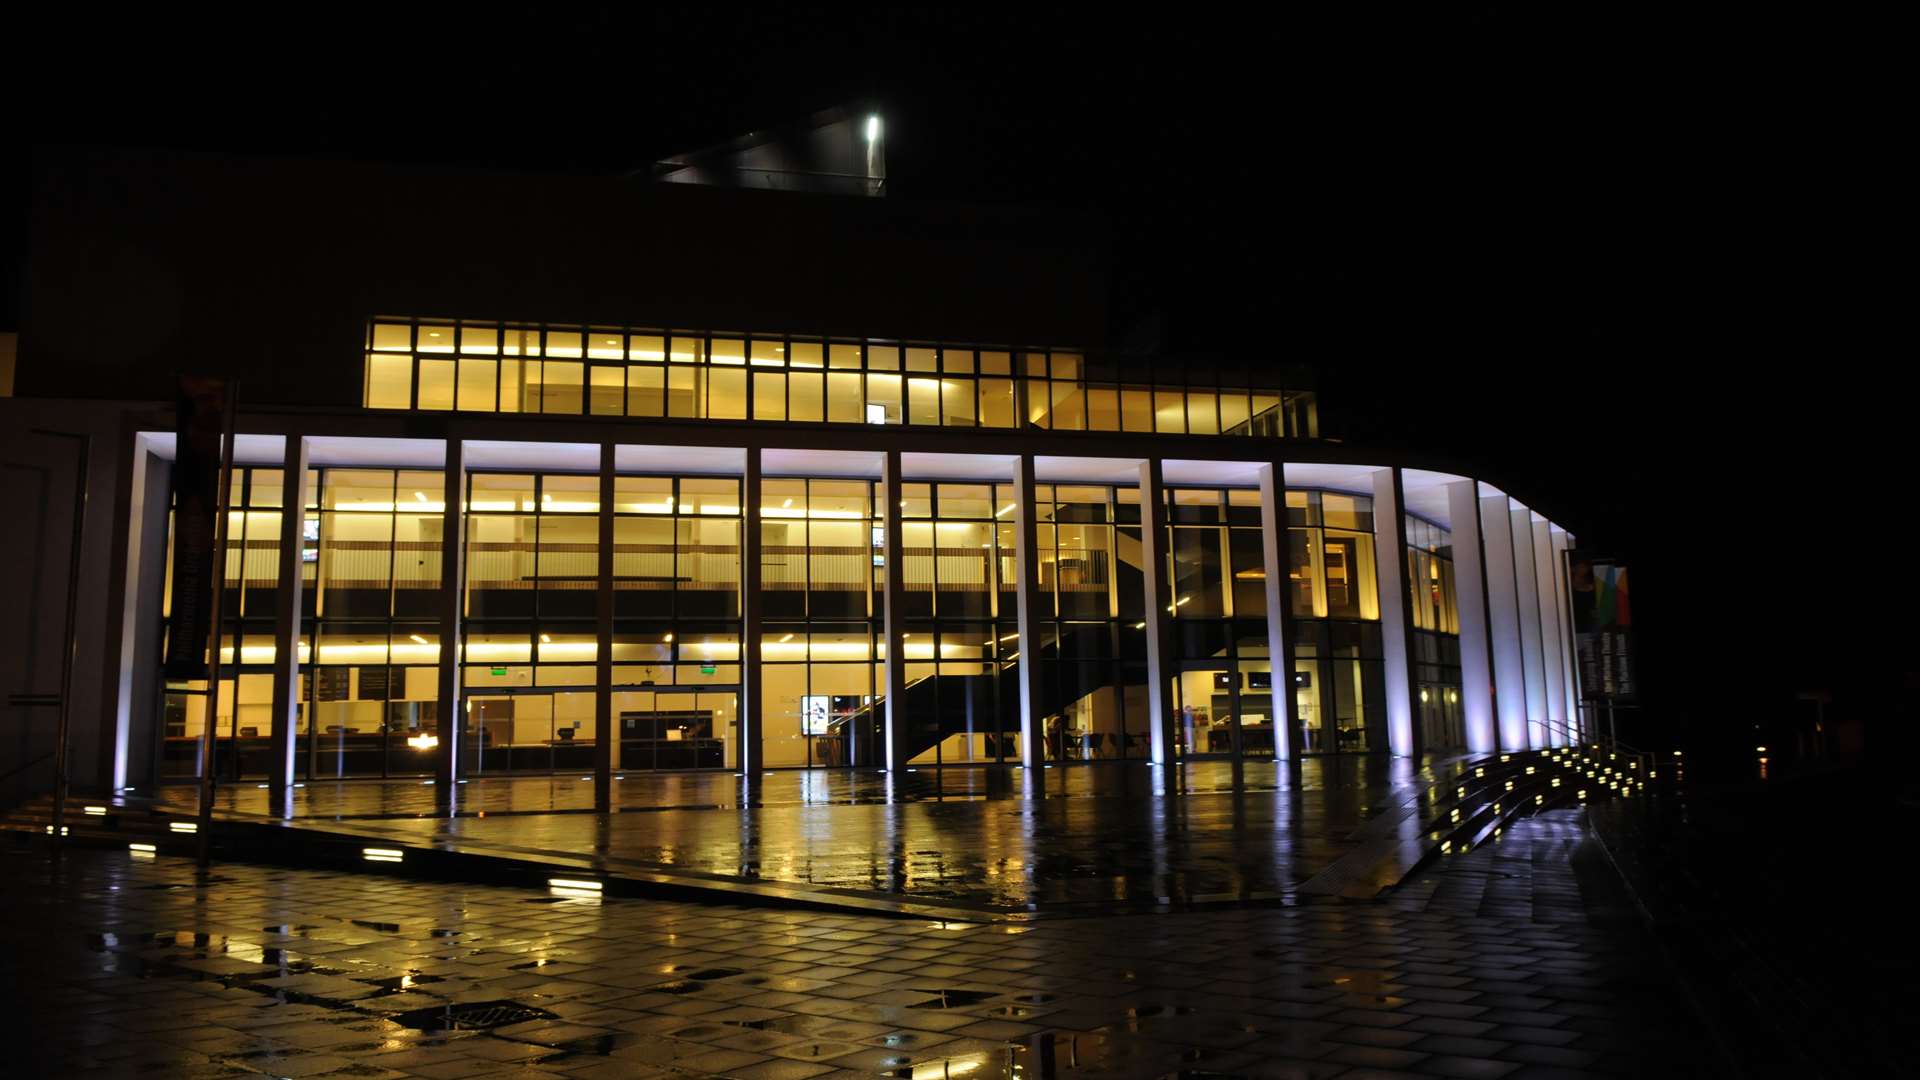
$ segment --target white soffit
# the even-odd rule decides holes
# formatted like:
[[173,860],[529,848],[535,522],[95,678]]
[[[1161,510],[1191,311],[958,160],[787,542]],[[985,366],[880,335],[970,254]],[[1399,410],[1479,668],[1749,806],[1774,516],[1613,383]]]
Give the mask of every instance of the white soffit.
[[1257,462],[1169,459],[1162,462],[1163,482],[1168,486],[1225,486],[1254,487],[1259,483],[1259,472],[1265,463]]
[[1138,459],[1124,459],[1054,456],[1035,456],[1035,476],[1037,482],[1065,484],[1105,484],[1119,486],[1138,486],[1142,461]]
[[1450,514],[1449,489],[1451,485],[1465,481],[1467,478],[1451,474],[1423,470],[1407,469],[1402,471],[1402,484],[1406,511],[1449,530],[1453,527]]
[[[763,475],[796,477],[878,479],[883,476],[884,454],[877,451],[778,449],[761,450],[761,466]],[[744,470],[744,451],[729,451],[740,456],[734,472]]]
[[537,471],[598,472],[600,467],[600,450],[598,444],[580,443],[516,442],[481,440],[470,440],[463,443],[464,466],[469,470],[514,470]]
[[1385,466],[1377,466],[1288,462],[1285,466],[1286,486],[1290,488],[1317,488],[1368,496],[1374,493],[1373,475]]
[[[626,473],[717,475],[739,476],[745,471],[746,451],[742,448],[730,447],[634,445],[621,444],[615,447],[615,471]],[[594,446],[595,462],[593,468],[597,470],[598,449]]]
[[440,469],[445,465],[445,443],[436,439],[370,438],[316,436],[308,438],[309,464],[318,467],[394,467]]
[[[236,463],[244,465],[280,464],[284,462],[285,436],[262,434],[235,434],[234,458]],[[162,459],[171,461],[177,459],[177,435],[172,432],[140,432],[139,435],[148,449]]]
[[1017,470],[1018,458],[1014,455],[988,455],[904,452],[902,456],[902,473],[904,478],[915,480],[960,480],[1013,482]]

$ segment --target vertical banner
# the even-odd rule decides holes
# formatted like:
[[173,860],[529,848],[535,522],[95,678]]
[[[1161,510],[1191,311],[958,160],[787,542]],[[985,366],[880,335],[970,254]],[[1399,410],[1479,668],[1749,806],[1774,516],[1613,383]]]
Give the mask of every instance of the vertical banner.
[[164,676],[169,679],[201,679],[207,677],[207,650],[212,628],[210,624],[221,451],[227,401],[226,380],[200,376],[180,376],[176,406],[176,458],[173,471],[173,489],[175,501],[171,605]]
[[1634,702],[1638,690],[1632,650],[1632,628],[1628,568],[1615,559],[1569,551],[1569,585],[1580,669],[1582,696],[1587,700],[1626,704]]

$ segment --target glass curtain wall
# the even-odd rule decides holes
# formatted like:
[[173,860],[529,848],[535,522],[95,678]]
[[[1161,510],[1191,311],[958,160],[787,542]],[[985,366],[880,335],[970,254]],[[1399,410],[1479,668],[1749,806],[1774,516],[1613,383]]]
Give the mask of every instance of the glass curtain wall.
[[1035,510],[1041,621],[1039,671],[1043,704],[1044,761],[1084,761],[1145,757],[1147,740],[1144,632],[1132,624],[1140,621],[1144,583],[1139,561],[1137,489],[1068,485],[1035,485]]
[[815,423],[874,423],[928,426],[1257,436],[1318,437],[1313,391],[1255,386],[1272,377],[1260,371],[1185,360],[1154,372],[1067,350],[1018,350],[957,344],[609,327],[382,319],[368,325],[363,403],[369,408]]
[[1290,610],[1295,630],[1294,692],[1305,752],[1364,751],[1385,748],[1385,693],[1384,654],[1379,619],[1372,502],[1369,497],[1321,491],[1288,491]]
[[[275,626],[279,604],[279,556],[283,498],[281,469],[236,467],[232,474],[225,569],[220,657],[222,667],[215,723],[215,775],[227,780],[265,775],[270,748],[271,726],[272,666],[276,655]],[[206,679],[164,683],[159,758],[162,776],[180,778],[197,776],[199,747],[205,723]],[[169,549],[163,612],[171,617],[171,553]],[[304,750],[305,694],[301,700],[302,734],[298,737]],[[305,580],[311,586],[314,567],[304,562]],[[302,660],[310,637],[302,636]],[[313,602],[309,593],[305,612],[310,615]]]
[[[440,573],[439,472],[327,469],[310,471],[302,523],[299,717],[296,768],[304,776],[374,776],[417,771],[403,743],[408,734],[432,728],[437,625],[433,620]],[[283,491],[279,468],[236,469],[229,543],[223,607],[227,611],[216,757],[219,775],[230,779],[264,777],[270,748],[272,675],[279,590],[278,567]],[[204,682],[167,683],[162,707],[162,776],[194,776],[204,705]],[[171,611],[171,580],[164,604]],[[416,693],[406,693],[410,673]]]
[[769,767],[834,766],[877,762],[881,721],[877,641],[880,634],[883,539],[876,529],[877,485],[865,480],[770,478],[762,479],[761,536],[763,627],[762,654],[762,740],[764,760]]
[[1271,666],[1266,629],[1265,573],[1257,491],[1175,488],[1167,491],[1172,592],[1173,688],[1177,752],[1182,756],[1240,754],[1250,757],[1272,757],[1275,748]]
[[506,772],[591,770],[599,732],[595,730],[596,624],[599,565],[599,479],[597,475],[474,473],[467,477],[464,648],[462,656],[463,711],[462,772],[473,777]]
[[903,550],[900,570],[904,592],[907,719],[905,758],[912,764],[965,764],[1018,758],[1017,613],[1012,576],[1015,570],[1014,499],[1009,485],[910,482],[902,485]]
[[1413,673],[1424,745],[1430,749],[1464,748],[1465,740],[1460,700],[1461,681],[1458,616],[1450,531],[1409,514],[1406,518],[1408,586],[1412,604],[1414,635]]
[[740,482],[730,477],[619,476],[615,478],[613,590],[615,624],[612,648],[615,723],[620,733],[614,764],[623,769],[731,768],[738,762],[740,657]]

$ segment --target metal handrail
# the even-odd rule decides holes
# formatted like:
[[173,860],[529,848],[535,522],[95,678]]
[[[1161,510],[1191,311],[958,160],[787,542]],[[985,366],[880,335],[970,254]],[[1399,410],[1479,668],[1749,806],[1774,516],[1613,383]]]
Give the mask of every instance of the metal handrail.
[[55,751],[49,751],[40,756],[0,774],[0,780],[4,780],[57,756]]

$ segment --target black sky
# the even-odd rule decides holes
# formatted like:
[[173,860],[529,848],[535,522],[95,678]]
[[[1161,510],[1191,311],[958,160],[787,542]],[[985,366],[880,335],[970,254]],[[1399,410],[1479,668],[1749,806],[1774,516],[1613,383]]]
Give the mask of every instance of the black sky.
[[842,8],[640,10],[313,8],[284,23],[255,8],[195,16],[173,8],[101,28],[76,15],[33,15],[21,25],[32,59],[17,71],[22,135],[7,166],[7,320],[18,318],[25,159],[34,143],[90,142],[606,173],[855,98],[878,101],[887,116],[891,196],[1092,207],[1113,223],[1117,331],[1156,325],[1169,348],[1249,349],[1317,367],[1330,408],[1353,440],[1436,446],[1494,467],[1592,544],[1634,558],[1650,688],[1677,725],[1733,730],[1732,713],[1781,707],[1800,683],[1847,682],[1909,666],[1903,634],[1863,648],[1860,627],[1891,616],[1864,597],[1875,585],[1813,569],[1822,524],[1855,499],[1863,473],[1840,454],[1862,434],[1863,409],[1808,310],[1748,292],[1753,265],[1797,236],[1790,208],[1767,206],[1797,145],[1816,152],[1802,69],[1753,52],[1739,27],[1681,28],[1604,10],[1540,12],[1537,5],[1484,4],[1339,16],[1174,7],[855,12]]

